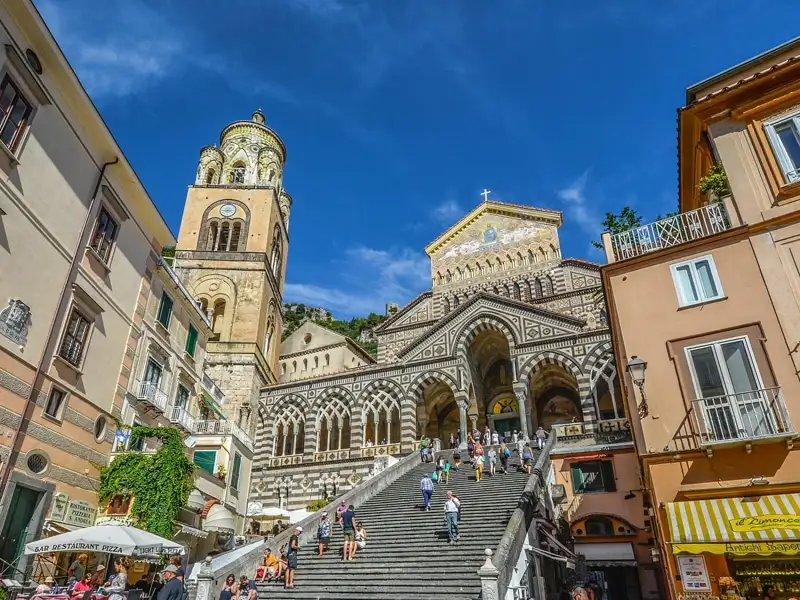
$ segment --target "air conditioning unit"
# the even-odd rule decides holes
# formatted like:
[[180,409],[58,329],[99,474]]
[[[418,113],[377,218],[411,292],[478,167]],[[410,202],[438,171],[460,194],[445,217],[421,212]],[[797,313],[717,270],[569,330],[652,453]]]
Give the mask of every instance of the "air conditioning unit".
[[553,503],[558,504],[564,503],[566,500],[566,493],[565,486],[561,484],[555,484],[550,486],[550,495]]

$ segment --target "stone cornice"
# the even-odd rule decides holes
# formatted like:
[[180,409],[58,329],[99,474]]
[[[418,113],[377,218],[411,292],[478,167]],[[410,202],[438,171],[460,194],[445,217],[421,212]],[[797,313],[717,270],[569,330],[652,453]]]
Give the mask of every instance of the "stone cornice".
[[385,329],[392,323],[397,320],[403,315],[408,313],[412,309],[420,304],[426,298],[432,297],[433,292],[429,290],[421,293],[395,314],[387,319],[373,330],[376,333]]
[[404,325],[399,325],[391,329],[386,330],[381,332],[376,332],[376,336],[384,336],[394,332],[410,330],[410,329],[423,328],[431,325],[436,323],[441,319],[428,319],[430,320],[415,322],[417,323],[411,323]]
[[346,346],[346,338],[341,341],[336,343],[335,343],[308,349],[297,352],[285,354],[281,354],[279,357],[279,361],[280,361],[300,356],[313,354],[322,351],[339,347]]
[[588,270],[599,272],[602,265],[598,263],[577,258],[566,258],[561,260],[560,266],[572,265],[587,269]]

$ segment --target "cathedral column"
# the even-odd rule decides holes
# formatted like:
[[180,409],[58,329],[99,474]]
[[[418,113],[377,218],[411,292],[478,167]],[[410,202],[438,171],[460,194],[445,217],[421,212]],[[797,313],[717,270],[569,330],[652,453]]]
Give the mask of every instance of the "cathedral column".
[[520,420],[522,433],[526,436],[530,435],[529,429],[526,404],[527,396],[527,390],[525,384],[514,382],[513,386],[514,392],[518,402],[518,412]]
[[291,448],[292,450],[292,454],[295,454],[297,449],[297,443],[298,433],[296,430],[294,433],[293,431],[292,444]]
[[380,444],[379,434],[380,416],[380,412],[373,412],[374,418],[373,417],[374,432],[373,441],[376,446]]
[[343,423],[340,423],[338,429],[338,442],[337,449],[340,450],[342,449],[343,426]]
[[469,400],[466,393],[456,394],[456,400],[459,410],[461,437],[459,448],[460,451],[466,451],[467,447],[467,440],[469,436],[467,422],[467,412],[469,405]]
[[331,449],[332,431],[333,431],[332,427],[332,423],[327,425],[327,431],[326,451],[330,451]]

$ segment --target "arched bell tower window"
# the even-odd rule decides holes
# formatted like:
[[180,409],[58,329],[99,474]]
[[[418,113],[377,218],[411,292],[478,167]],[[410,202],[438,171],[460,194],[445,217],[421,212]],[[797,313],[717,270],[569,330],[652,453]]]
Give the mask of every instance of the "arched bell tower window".
[[230,176],[230,183],[235,184],[244,184],[246,181],[247,170],[245,164],[242,162],[237,162],[232,166]]
[[218,300],[214,303],[214,307],[212,317],[212,328],[213,334],[211,340],[214,341],[219,341],[221,337],[226,307],[226,302],[223,300]]
[[218,236],[218,223],[214,222],[210,224],[208,232],[207,249],[211,251],[215,250],[217,242]]
[[239,246],[241,234],[241,223],[233,223],[231,234],[228,250],[231,251],[237,251]]
[[217,246],[216,251],[226,251],[228,247],[229,240],[230,234],[230,222],[223,222],[219,228],[219,233]]
[[282,243],[279,225],[276,225],[274,232],[270,264],[275,279],[279,281],[282,267]]
[[209,168],[206,174],[205,184],[209,185],[213,184],[215,179],[216,173],[214,169],[213,168]]

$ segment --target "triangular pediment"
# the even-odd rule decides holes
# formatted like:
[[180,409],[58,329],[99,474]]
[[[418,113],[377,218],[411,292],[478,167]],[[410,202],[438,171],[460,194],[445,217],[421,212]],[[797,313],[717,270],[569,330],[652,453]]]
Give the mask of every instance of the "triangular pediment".
[[551,339],[556,339],[581,333],[587,325],[585,321],[535,306],[507,298],[481,292],[452,312],[398,353],[398,358],[404,362],[410,362],[455,356],[460,337],[466,326],[479,319],[497,322],[508,328],[518,346],[537,343]]
[[433,308],[430,301],[432,296],[431,291],[426,291],[419,295],[400,310],[374,329],[377,333],[394,328],[424,322],[433,319]]
[[424,249],[433,260],[473,252],[484,247],[493,248],[514,245],[523,240],[531,240],[537,237],[543,239],[557,236],[556,232],[562,221],[562,216],[560,211],[494,201],[482,203],[434,240]]
[[302,352],[310,351],[324,347],[340,344],[345,344],[348,338],[327,328],[308,320],[299,327],[281,343],[280,355],[284,356]]

